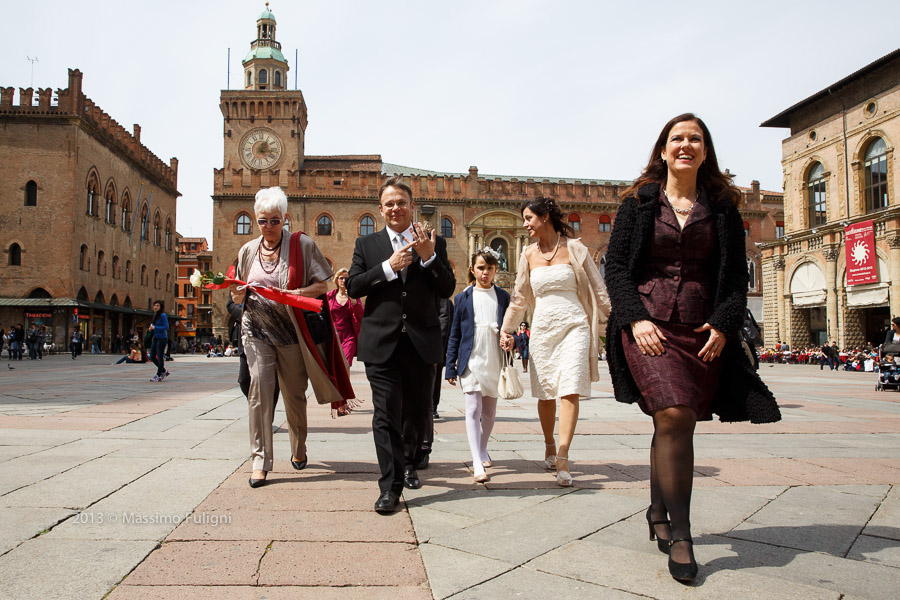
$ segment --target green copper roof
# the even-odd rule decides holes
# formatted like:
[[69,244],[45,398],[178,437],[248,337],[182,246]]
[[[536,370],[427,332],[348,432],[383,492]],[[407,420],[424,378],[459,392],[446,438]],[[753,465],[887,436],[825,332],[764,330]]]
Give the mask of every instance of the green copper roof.
[[280,50],[269,46],[260,46],[251,49],[242,62],[244,64],[254,59],[272,59],[286,63],[287,61]]
[[258,20],[268,19],[274,21],[275,21],[275,18],[273,13],[269,10],[269,9],[267,5],[266,7],[260,14],[258,18]]

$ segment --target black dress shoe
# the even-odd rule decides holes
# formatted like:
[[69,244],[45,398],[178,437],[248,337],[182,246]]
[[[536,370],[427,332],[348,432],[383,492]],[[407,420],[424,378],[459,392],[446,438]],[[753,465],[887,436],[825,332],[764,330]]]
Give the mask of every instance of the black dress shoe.
[[266,479],[265,478],[261,479],[255,479],[251,478],[249,478],[249,484],[251,488],[256,488],[260,487],[266,483]]
[[671,552],[671,548],[675,543],[684,542],[690,543],[693,547],[693,542],[691,538],[680,538],[669,541],[670,550],[668,562],[668,568],[671,576],[675,579],[681,582],[688,583],[692,582],[696,578],[698,571],[698,567],[695,559],[692,554],[691,563],[680,563],[673,560]]
[[291,466],[296,470],[301,470],[307,467],[308,461],[308,456],[301,461],[297,461],[293,460],[293,456],[292,455]]
[[375,511],[381,514],[388,514],[395,511],[399,503],[399,496],[392,491],[388,491],[381,494],[374,506]]
[[415,470],[410,468],[407,468],[404,473],[404,487],[411,489],[419,489],[421,486],[421,482]]
[[435,409],[433,412],[433,419],[436,420],[440,419],[440,416],[437,410]]
[[416,470],[423,470],[428,468],[430,454],[424,454],[416,465]]

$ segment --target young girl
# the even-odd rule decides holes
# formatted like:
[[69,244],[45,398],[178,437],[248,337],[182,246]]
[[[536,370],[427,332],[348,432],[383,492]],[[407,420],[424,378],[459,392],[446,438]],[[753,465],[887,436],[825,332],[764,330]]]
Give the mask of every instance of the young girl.
[[499,328],[511,298],[507,292],[493,285],[499,262],[499,254],[492,249],[486,247],[474,253],[468,275],[469,286],[454,298],[454,312],[447,352],[446,377],[451,385],[455,385],[458,378],[465,397],[466,413],[466,426],[472,457],[475,483],[484,483],[490,479],[484,469],[491,466],[491,460],[485,448],[495,420],[499,377],[502,365],[502,356],[499,344]]

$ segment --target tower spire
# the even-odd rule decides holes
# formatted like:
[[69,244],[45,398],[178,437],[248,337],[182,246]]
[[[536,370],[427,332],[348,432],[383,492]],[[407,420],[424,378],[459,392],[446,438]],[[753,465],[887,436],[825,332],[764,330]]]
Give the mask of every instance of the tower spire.
[[244,83],[247,90],[285,90],[287,86],[287,73],[289,69],[288,63],[281,51],[281,45],[276,39],[276,20],[267,1],[264,9],[257,18],[257,37],[251,44],[250,51],[242,61],[245,71]]

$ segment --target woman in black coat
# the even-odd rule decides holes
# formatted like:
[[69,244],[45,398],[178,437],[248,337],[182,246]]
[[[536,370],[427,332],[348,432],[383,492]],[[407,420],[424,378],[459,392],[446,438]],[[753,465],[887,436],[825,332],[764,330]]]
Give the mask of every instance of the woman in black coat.
[[617,214],[607,254],[606,281],[612,305],[606,341],[608,362],[617,401],[637,404],[654,419],[650,458],[651,504],[647,512],[651,540],[656,539],[660,550],[669,555],[669,570],[674,578],[690,582],[697,574],[690,531],[690,503],[693,473],[693,432],[697,420],[709,420],[715,412],[722,421],[774,422],[781,418],[775,399],[756,374],[740,344],[739,332],[745,316],[748,280],[743,223],[737,208],[741,196],[728,177],[720,172],[709,131],[701,120],[689,113],[671,119],[660,133],[643,173],[628,190]]

